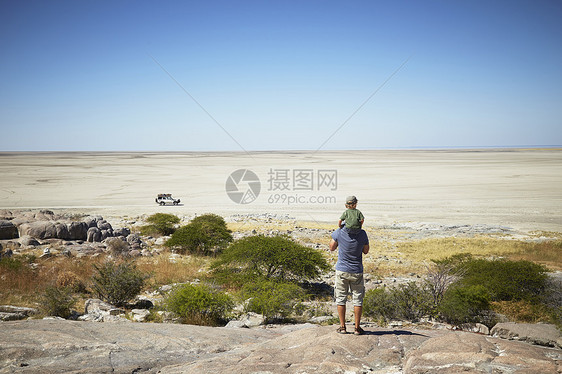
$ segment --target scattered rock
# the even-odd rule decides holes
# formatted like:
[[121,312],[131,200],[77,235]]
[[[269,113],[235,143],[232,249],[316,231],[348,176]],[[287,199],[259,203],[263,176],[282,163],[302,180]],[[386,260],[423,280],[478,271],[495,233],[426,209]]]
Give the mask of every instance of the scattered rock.
[[150,311],[147,309],[133,309],[131,312],[133,321],[138,322],[145,322],[147,317],[150,315]]
[[38,313],[39,312],[37,309],[28,307],[23,307],[7,305],[0,305],[0,312],[13,313],[21,313],[26,315],[27,316],[33,315]]
[[12,313],[0,312],[0,321],[13,321],[25,319],[28,317],[25,314],[21,313]]
[[40,245],[40,243],[34,238],[28,235],[23,235],[19,240],[20,244],[23,246],[27,247],[31,247]]
[[130,229],[126,228],[121,228],[114,230],[114,235],[117,236],[122,236],[126,238],[127,236],[131,234]]
[[466,331],[485,335],[489,335],[490,331],[488,327],[480,323],[476,323],[472,324],[465,324],[460,326],[462,331]]
[[12,321],[25,319],[32,315],[37,314],[38,310],[34,308],[13,306],[9,305],[0,305],[0,321]]
[[265,316],[251,312],[242,315],[238,320],[233,320],[228,323],[225,327],[232,328],[247,328],[259,326],[265,324]]
[[309,319],[309,322],[317,324],[320,324],[328,322],[333,320],[335,318],[332,316],[316,316],[318,317],[313,317]]
[[129,244],[129,245],[133,246],[136,244],[140,245],[142,242],[142,241],[139,235],[135,233],[136,234],[130,234],[126,237]]

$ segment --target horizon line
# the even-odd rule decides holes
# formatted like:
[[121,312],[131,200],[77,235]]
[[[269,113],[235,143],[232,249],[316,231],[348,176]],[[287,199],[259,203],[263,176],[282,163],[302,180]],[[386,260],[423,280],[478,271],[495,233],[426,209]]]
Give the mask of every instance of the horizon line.
[[[318,153],[357,151],[389,151],[398,150],[405,151],[426,150],[430,151],[451,150],[492,150],[496,149],[500,150],[504,149],[515,150],[532,150],[549,149],[554,150],[559,148],[562,149],[562,145],[496,145],[492,146],[420,146],[388,147],[357,148],[339,149],[320,150]],[[272,149],[270,150],[251,150],[247,152],[236,150],[0,150],[0,154],[19,153],[241,153],[288,152],[315,152],[311,149]]]

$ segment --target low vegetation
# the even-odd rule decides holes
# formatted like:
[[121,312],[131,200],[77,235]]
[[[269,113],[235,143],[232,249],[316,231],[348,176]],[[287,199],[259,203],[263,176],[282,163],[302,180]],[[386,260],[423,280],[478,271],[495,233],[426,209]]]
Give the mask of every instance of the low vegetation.
[[252,312],[264,315],[269,320],[277,320],[289,317],[294,311],[295,307],[299,302],[304,300],[306,295],[303,289],[294,283],[261,278],[251,282],[246,283],[242,288],[240,293],[245,302],[245,311]]
[[202,325],[213,326],[224,325],[234,306],[232,298],[224,292],[205,285],[199,285],[185,284],[175,288],[168,297],[165,303],[167,309],[181,317],[184,323]]
[[100,299],[116,306],[122,306],[129,301],[138,295],[143,288],[145,281],[150,275],[141,272],[136,268],[136,264],[132,262],[122,262],[118,264],[108,261],[100,265],[94,265],[95,273],[92,278],[93,284],[92,286],[95,293]]
[[416,321],[424,317],[433,318],[456,325],[479,322],[491,327],[497,321],[493,312],[506,314],[518,321],[540,321],[561,324],[562,298],[553,296],[562,294],[558,289],[559,285],[552,284],[547,275],[548,270],[545,266],[522,260],[489,259],[475,258],[469,254],[458,254],[442,260],[436,260],[424,283],[419,284],[411,283],[388,289],[377,289],[369,291],[365,298],[365,315],[384,322],[396,319]]
[[[150,217],[142,232],[151,236],[172,235],[165,245],[171,250],[182,255],[171,258],[168,252],[158,256],[129,259],[114,255],[121,252],[121,243],[109,241],[109,256],[74,258],[61,257],[39,258],[40,251],[0,258],[0,304],[41,307],[42,313],[68,318],[74,309],[79,312],[86,298],[97,297],[118,306],[124,306],[142,291],[157,290],[161,285],[177,284],[159,308],[173,313],[185,323],[221,326],[234,316],[234,304],[239,304],[236,313],[251,312],[262,314],[270,321],[293,320],[313,303],[331,299],[312,284],[333,267],[336,254],[319,251],[302,244],[316,241],[308,238],[297,241],[287,236],[254,235],[233,241],[232,234],[222,217],[212,214],[196,217],[188,225],[178,228],[179,220],[176,216],[160,213]],[[394,320],[418,321],[429,318],[455,324],[480,322],[490,326],[499,312],[514,321],[562,323],[562,284],[548,276],[548,271],[562,269],[562,240],[527,242],[498,237],[429,239],[405,241],[393,240],[377,242],[373,239],[371,252],[365,266],[366,272],[380,277],[414,272],[423,276],[419,281],[368,291],[364,303],[365,317],[384,323]],[[322,311],[330,315],[332,310]]]

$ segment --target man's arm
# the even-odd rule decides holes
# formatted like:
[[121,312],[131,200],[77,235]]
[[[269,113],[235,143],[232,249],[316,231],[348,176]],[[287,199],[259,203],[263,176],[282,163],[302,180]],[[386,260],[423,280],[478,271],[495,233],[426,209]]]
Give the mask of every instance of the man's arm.
[[330,251],[334,251],[336,250],[338,246],[338,242],[333,239],[332,238],[329,244],[329,247]]
[[365,244],[362,250],[363,254],[367,254],[369,251],[369,244]]

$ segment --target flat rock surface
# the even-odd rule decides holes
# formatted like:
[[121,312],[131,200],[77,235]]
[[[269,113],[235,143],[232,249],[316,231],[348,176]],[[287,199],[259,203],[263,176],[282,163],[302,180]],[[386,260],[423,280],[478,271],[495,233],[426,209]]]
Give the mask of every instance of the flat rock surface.
[[559,373],[562,367],[559,363],[562,358],[562,350],[536,346],[522,342],[506,340],[478,334],[441,330],[367,328],[367,333],[362,336],[336,334],[335,326],[293,325],[272,328],[236,329],[167,324],[73,322],[58,320],[28,320],[2,323],[0,331],[0,373],[135,373],[146,372],[167,374],[176,373],[377,373],[398,374],[421,373]]

